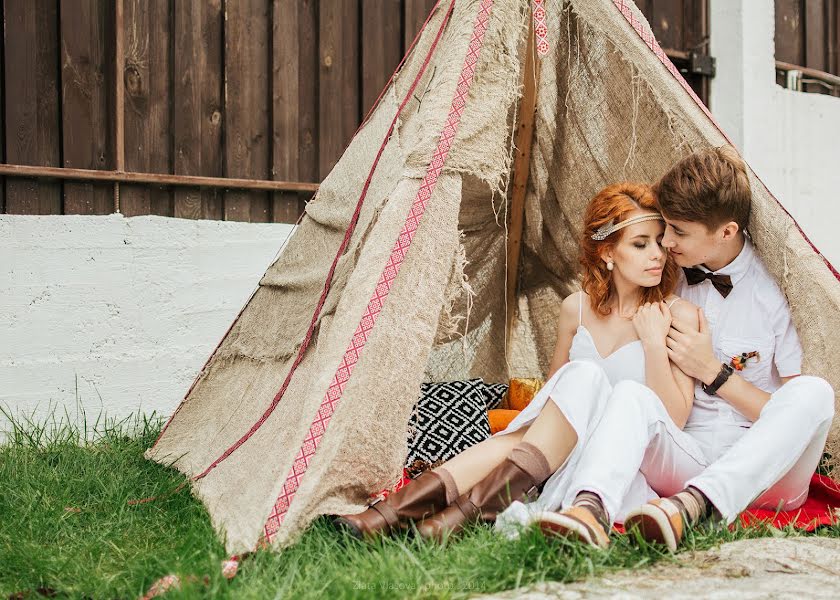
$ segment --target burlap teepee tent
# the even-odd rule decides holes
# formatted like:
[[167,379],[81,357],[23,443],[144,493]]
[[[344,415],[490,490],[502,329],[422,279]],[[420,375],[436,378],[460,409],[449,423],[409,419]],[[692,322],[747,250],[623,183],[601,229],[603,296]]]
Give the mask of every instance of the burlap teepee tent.
[[[581,211],[594,192],[617,180],[654,181],[676,160],[692,150],[726,143],[725,137],[656,44],[646,22],[631,0],[441,0],[383,96],[307,209],[304,219],[197,379],[148,456],[186,473],[231,552],[250,550],[261,543],[286,545],[318,515],[359,510],[369,494],[396,481],[406,453],[406,426],[422,382],[479,376],[489,381],[545,374],[554,341],[559,300],[576,288],[576,250]],[[750,228],[759,253],[788,296],[806,352],[806,372],[822,375],[840,390],[840,283],[837,275],[761,182],[753,176],[754,206]],[[840,429],[836,421],[828,444],[836,467],[840,458]]]

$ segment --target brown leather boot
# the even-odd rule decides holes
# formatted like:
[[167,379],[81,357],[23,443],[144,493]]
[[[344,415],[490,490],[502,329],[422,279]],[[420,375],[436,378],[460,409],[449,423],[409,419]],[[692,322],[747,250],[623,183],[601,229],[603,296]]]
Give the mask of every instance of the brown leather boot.
[[358,538],[374,538],[380,535],[386,535],[407,527],[409,522],[421,520],[434,514],[447,506],[446,497],[446,488],[444,482],[438,474],[432,471],[427,471],[397,491],[388,495],[384,500],[378,500],[371,504],[368,509],[361,513],[353,515],[340,515],[334,519],[334,525],[347,531]]
[[467,523],[479,520],[486,522],[494,522],[498,514],[516,500],[534,500],[538,492],[537,487],[542,481],[534,481],[533,477],[509,459],[506,459],[487,476],[473,487],[471,491],[457,499],[453,504],[417,525],[417,532],[422,538],[441,541],[447,536],[461,531]]

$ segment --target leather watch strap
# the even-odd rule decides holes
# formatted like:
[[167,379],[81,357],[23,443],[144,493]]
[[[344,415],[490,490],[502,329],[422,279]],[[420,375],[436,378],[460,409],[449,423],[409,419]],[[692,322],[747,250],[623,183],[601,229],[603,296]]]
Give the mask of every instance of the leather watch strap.
[[705,383],[701,386],[704,392],[710,395],[715,395],[720,387],[725,383],[735,370],[728,364],[722,363],[720,372],[711,384],[707,385]]

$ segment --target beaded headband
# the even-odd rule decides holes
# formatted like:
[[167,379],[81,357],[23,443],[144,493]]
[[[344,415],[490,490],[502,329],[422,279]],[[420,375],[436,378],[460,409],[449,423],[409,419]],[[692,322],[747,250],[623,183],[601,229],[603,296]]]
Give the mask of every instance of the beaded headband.
[[591,239],[598,241],[601,241],[605,239],[611,234],[630,225],[651,220],[664,220],[662,216],[658,213],[654,214],[652,213],[638,216],[616,223],[614,219],[600,227],[596,232],[591,235]]

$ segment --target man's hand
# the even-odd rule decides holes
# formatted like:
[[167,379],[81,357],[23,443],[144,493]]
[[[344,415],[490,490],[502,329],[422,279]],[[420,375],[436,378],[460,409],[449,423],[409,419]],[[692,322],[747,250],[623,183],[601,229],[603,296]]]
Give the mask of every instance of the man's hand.
[[698,309],[699,332],[675,319],[671,321],[671,327],[666,340],[669,358],[674,363],[686,374],[709,385],[714,381],[721,368],[721,363],[715,356],[712,346],[711,335],[702,309]]

